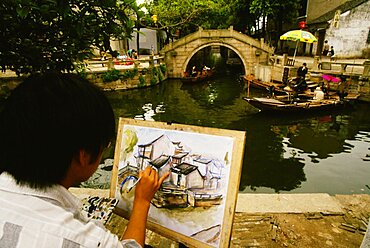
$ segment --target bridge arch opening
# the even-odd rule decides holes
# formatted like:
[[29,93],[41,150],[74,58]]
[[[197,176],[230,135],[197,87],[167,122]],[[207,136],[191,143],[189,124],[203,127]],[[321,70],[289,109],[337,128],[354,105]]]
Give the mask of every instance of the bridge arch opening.
[[[246,74],[246,70],[247,66],[246,62],[241,54],[238,49],[228,44],[220,42],[213,42],[198,47],[192,51],[186,59],[182,67],[182,71],[190,71],[194,64],[197,68],[201,69],[201,67],[205,65],[209,67],[216,67],[216,71],[232,67],[242,74]],[[207,58],[211,55],[211,59]]]

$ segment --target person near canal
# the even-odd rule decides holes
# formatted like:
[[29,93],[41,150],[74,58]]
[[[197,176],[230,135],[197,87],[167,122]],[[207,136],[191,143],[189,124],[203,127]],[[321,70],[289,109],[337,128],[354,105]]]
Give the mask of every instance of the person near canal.
[[146,223],[151,200],[165,178],[167,174],[160,178],[155,170],[149,167],[139,173],[140,180],[136,187],[134,204],[129,223],[120,240],[98,223],[87,219],[80,212],[80,200],[69,192],[68,188],[88,179],[96,171],[104,151],[115,136],[115,118],[109,102],[105,96],[96,86],[74,74],[58,73],[49,72],[30,76],[15,89],[7,99],[0,114],[0,247],[25,247],[29,248],[58,247],[110,247],[144,247]]
[[330,56],[330,61],[335,61],[335,53],[334,48],[332,45],[329,52],[328,51],[328,56]]
[[294,86],[295,91],[299,93],[305,91],[307,87],[307,84],[305,79],[306,75],[308,72],[307,64],[305,63],[303,63],[302,66],[299,67],[297,71],[297,76],[296,83]]
[[330,46],[329,45],[328,40],[325,40],[324,43],[322,55],[325,56],[327,56],[329,51]]

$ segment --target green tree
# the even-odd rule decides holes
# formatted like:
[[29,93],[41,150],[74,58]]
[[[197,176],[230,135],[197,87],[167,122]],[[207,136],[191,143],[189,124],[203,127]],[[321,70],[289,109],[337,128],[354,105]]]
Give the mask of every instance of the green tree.
[[93,47],[106,51],[112,51],[109,42],[111,38],[121,38],[129,37],[133,30],[134,23],[126,14],[135,2],[131,0],[20,0],[3,0],[0,4],[0,61],[18,74],[25,73],[31,73],[48,70],[69,71],[74,70],[76,64],[91,56]]
[[[215,24],[211,23],[218,19],[216,18],[210,18],[211,15],[216,16],[219,10],[219,6],[217,1],[207,0],[156,0],[146,4],[146,8],[148,11],[150,16],[157,15],[158,21],[155,27],[166,31],[169,36],[174,35],[177,30],[182,30],[182,36],[195,31],[199,28],[197,27],[214,28]],[[146,24],[154,24],[150,22]]]
[[228,19],[227,21],[229,24],[234,26],[234,29],[240,31],[249,35],[252,35],[252,31],[255,25],[256,21],[257,18],[255,14],[251,13],[250,9],[250,5],[252,0],[229,0],[226,2],[226,6],[229,6]]
[[[256,22],[262,21],[262,32],[261,36],[267,40],[271,40],[271,38],[277,43],[278,36],[282,33],[283,25],[286,24],[290,24],[298,17],[298,13],[300,1],[292,0],[252,0],[249,8],[251,13],[256,15]],[[275,31],[275,37],[270,37],[267,33],[267,21],[274,25],[270,25]]]

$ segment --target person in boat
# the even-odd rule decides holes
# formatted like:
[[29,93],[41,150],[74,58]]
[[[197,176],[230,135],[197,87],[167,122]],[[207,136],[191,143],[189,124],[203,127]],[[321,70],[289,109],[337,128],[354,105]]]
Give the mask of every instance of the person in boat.
[[195,77],[198,75],[198,72],[195,65],[192,67],[191,74],[192,75],[190,76]]
[[138,248],[144,246],[146,223],[151,200],[165,178],[167,174],[160,178],[155,169],[148,167],[139,174],[140,180],[135,189],[135,197],[129,223],[122,236],[122,241],[115,235],[106,230],[103,225],[98,222],[90,220],[80,212],[80,200],[67,190],[68,188],[88,179],[96,171],[104,152],[115,135],[115,117],[109,101],[99,88],[76,74],[49,72],[33,75],[24,80],[11,94],[7,99],[0,114],[0,221],[2,228],[0,247],[24,247],[31,248],[62,247],[107,247],[111,248],[134,247]]
[[271,85],[267,87],[267,91],[268,91],[270,97],[273,98],[275,95],[275,89],[274,85]]
[[294,88],[295,91],[299,93],[304,92],[307,88],[307,84],[305,79],[306,75],[308,72],[307,64],[305,63],[303,63],[302,66],[299,67],[297,71],[297,75],[296,82],[293,88]]
[[314,92],[313,100],[320,101],[324,100],[325,96],[324,92],[322,91],[321,87],[316,87],[315,91]]
[[303,63],[302,66],[299,67],[297,71],[297,76],[299,77],[301,77],[305,78],[307,73],[308,73],[308,71],[307,64],[305,63]]
[[293,87],[293,90],[298,93],[301,93],[307,90],[307,85],[306,80],[302,77],[298,77],[296,82]]
[[338,83],[338,88],[336,92],[339,97],[340,101],[343,101],[348,94],[348,85],[346,79],[347,78],[343,75],[341,75],[338,77],[342,80]]
[[203,77],[207,77],[209,75],[210,69],[210,68],[205,65],[204,65],[202,69],[201,76]]

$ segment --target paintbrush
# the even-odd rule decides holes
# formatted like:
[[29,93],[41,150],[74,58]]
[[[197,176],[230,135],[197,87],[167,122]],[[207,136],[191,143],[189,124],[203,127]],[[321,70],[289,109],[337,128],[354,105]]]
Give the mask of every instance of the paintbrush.
[[126,193],[129,193],[136,185],[141,179],[141,177],[139,177],[137,181],[132,185],[126,189]]

